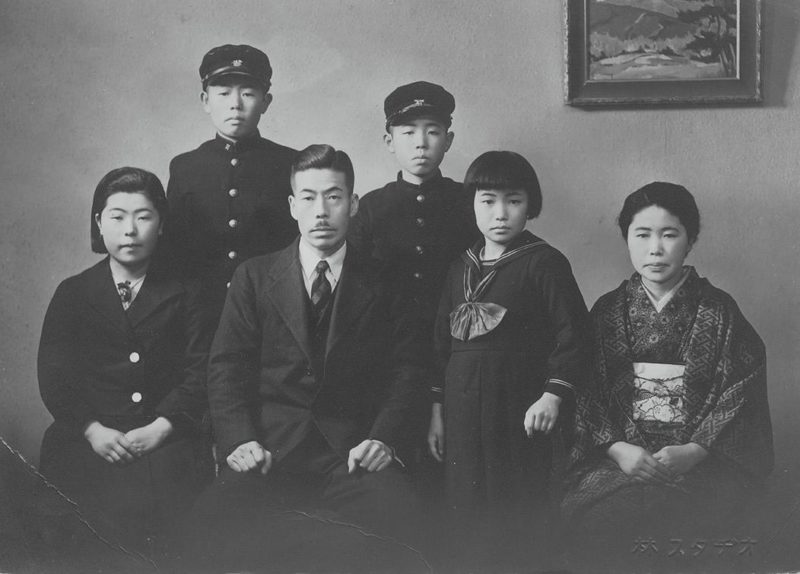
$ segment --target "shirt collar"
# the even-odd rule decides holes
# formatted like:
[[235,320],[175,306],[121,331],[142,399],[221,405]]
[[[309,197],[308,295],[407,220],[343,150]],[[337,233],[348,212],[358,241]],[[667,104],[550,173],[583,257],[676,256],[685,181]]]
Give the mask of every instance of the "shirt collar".
[[147,275],[146,274],[135,280],[126,280],[120,277],[116,276],[112,269],[112,278],[115,288],[119,290],[119,284],[129,281],[128,287],[131,293],[130,299],[126,302],[122,302],[123,307],[127,310],[136,298]]
[[[316,272],[316,266],[321,259],[305,242],[301,236],[299,243],[299,258],[303,273],[306,281],[313,279]],[[344,242],[342,246],[334,253],[324,259],[328,262],[331,274],[335,284],[340,278],[347,249],[347,242]]]

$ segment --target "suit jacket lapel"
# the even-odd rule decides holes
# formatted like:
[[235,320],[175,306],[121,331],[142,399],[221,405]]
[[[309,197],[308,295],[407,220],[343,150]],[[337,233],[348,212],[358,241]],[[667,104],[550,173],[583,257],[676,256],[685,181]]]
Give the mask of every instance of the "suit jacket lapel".
[[375,296],[374,284],[359,263],[358,259],[353,250],[349,249],[345,257],[342,274],[335,290],[330,326],[327,339],[326,358],[347,331],[354,321],[361,317],[364,310]]
[[183,292],[183,288],[179,282],[173,280],[169,280],[160,272],[153,270],[147,274],[136,297],[131,304],[127,312],[127,318],[133,328],[134,328],[156,310],[167,300],[179,295]]
[[309,317],[306,301],[307,295],[302,277],[302,269],[299,261],[298,240],[283,251],[271,269],[266,294],[306,355],[311,361],[311,348],[309,330]]
[[86,277],[86,283],[84,291],[87,303],[101,314],[115,327],[127,335],[131,335],[132,331],[111,274],[108,256],[87,271]]

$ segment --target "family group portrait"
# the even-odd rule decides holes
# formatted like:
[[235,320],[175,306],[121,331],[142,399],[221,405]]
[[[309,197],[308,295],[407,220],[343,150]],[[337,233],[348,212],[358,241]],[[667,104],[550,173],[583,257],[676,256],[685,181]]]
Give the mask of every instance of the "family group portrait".
[[0,571],[16,574],[261,573],[491,574],[786,573],[800,570],[800,422],[800,240],[797,236],[800,132],[800,6],[793,0],[292,0],[188,1],[0,0],[0,119],[8,140],[0,152],[5,209],[0,234],[0,320]]

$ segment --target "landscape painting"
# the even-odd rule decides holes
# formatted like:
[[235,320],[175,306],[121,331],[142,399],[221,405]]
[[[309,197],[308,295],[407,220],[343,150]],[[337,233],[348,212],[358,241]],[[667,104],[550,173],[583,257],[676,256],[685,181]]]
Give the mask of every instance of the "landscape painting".
[[697,80],[738,77],[738,62],[739,0],[588,0],[588,75],[590,80]]
[[762,103],[762,0],[562,0],[564,12],[565,64],[565,103],[575,106],[649,106],[746,105]]

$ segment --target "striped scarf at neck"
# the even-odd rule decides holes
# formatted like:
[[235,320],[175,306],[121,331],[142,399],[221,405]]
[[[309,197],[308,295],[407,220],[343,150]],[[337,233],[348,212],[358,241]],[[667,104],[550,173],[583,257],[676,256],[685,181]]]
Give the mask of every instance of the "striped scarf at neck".
[[487,274],[483,277],[479,255],[480,244],[466,251],[462,257],[465,262],[465,269],[463,283],[465,302],[457,306],[450,314],[450,329],[452,337],[462,341],[468,341],[489,333],[499,325],[508,310],[499,304],[480,301],[502,267],[521,256],[547,243],[528,233],[524,233],[522,239],[528,241],[503,253],[494,263]]

